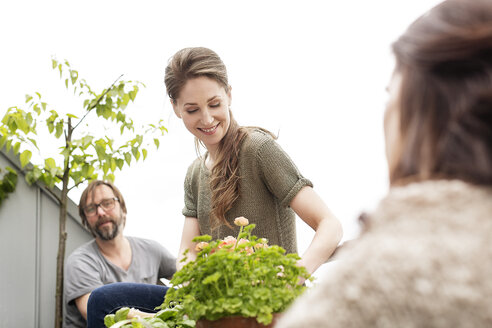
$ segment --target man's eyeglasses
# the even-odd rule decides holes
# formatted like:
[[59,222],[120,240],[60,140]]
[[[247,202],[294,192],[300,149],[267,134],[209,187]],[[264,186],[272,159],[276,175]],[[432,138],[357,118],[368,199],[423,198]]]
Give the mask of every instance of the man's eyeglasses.
[[98,204],[92,204],[83,208],[84,212],[86,216],[92,216],[96,215],[97,211],[97,208],[100,206],[104,211],[108,211],[113,209],[115,206],[115,202],[120,200],[118,198],[114,197],[112,198],[104,199]]

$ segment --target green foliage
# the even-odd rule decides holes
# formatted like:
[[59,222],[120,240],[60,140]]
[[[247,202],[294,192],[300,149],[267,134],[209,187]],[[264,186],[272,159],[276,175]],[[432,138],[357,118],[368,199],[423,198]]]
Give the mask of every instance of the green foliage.
[[[121,76],[106,89],[96,92],[79,75],[66,60],[62,63],[52,58],[52,68],[58,70],[67,90],[72,90],[74,95],[83,99],[82,105],[76,112],[62,113],[51,108],[42,98],[41,94],[37,92],[33,95],[26,95],[27,110],[16,106],[8,108],[0,123],[0,146],[18,155],[28,183],[41,182],[49,192],[56,185],[61,186],[61,194],[51,193],[60,203],[60,217],[59,244],[57,260],[55,327],[61,327],[62,317],[62,296],[63,286],[62,275],[65,255],[66,235],[65,227],[67,202],[69,191],[86,181],[100,178],[113,181],[117,170],[121,170],[125,165],[131,165],[133,158],[136,162],[141,158],[146,159],[148,152],[148,147],[152,144],[157,148],[159,144],[156,140],[167,132],[161,121],[156,125],[150,124],[136,131],[132,119],[124,112],[130,102],[134,102],[142,83],[120,80]],[[118,144],[109,136],[96,136],[97,129],[84,122],[91,113],[96,123],[102,122],[112,130],[117,130],[120,135]],[[39,137],[39,127],[43,128],[50,138]],[[52,149],[53,145],[58,146],[59,151],[56,155]],[[48,157],[40,152],[47,149]]]
[[129,328],[142,328],[146,327],[157,328],[191,328],[195,327],[195,321],[183,317],[179,315],[180,306],[166,308],[157,312],[153,317],[143,318],[138,317],[128,318],[130,310],[128,307],[121,308],[114,314],[109,314],[105,316],[104,321],[106,327],[116,328],[120,327]]
[[[16,171],[9,167],[6,167],[6,171],[7,171],[0,180],[0,206],[2,205],[3,201],[7,198],[10,193],[14,192],[17,184],[17,180],[18,176]],[[2,172],[1,168],[0,170],[0,174]]]
[[[37,92],[33,95],[26,95],[27,110],[16,106],[8,108],[0,124],[0,146],[12,151],[19,156],[22,168],[26,168],[26,179],[29,184],[39,181],[51,188],[62,181],[64,174],[68,174],[71,186],[74,187],[85,181],[100,178],[114,181],[116,170],[122,170],[124,166],[147,157],[149,147],[158,148],[160,137],[167,131],[161,121],[157,124],[150,124],[137,130],[132,120],[125,112],[127,105],[135,100],[142,83],[138,82],[116,80],[110,87],[99,92],[92,90],[85,80],[80,78],[78,72],[72,68],[66,60],[62,62],[52,59],[52,68],[58,70],[66,88],[72,90],[75,95],[83,99],[83,106],[75,113],[61,113],[51,108],[42,98],[41,94]],[[96,116],[98,122],[107,122],[111,128],[116,128],[120,135],[118,144],[108,136],[96,137],[94,130],[87,125],[85,130],[80,131],[79,125],[92,113]],[[40,152],[44,146],[51,146],[59,143],[59,154],[45,159]],[[38,135],[44,128],[52,138],[41,145]],[[25,165],[41,156],[40,161],[28,169]],[[33,156],[35,152],[40,156]]]
[[174,274],[171,283],[175,288],[170,288],[161,307],[165,308],[174,303],[182,304],[181,314],[195,320],[201,319],[214,320],[230,316],[256,317],[258,322],[267,325],[272,321],[273,314],[284,311],[306,288],[299,284],[301,278],[310,278],[305,268],[297,266],[298,254],[286,254],[284,249],[276,245],[268,246],[266,239],[260,239],[250,234],[255,225],[250,225],[241,230],[237,239],[232,237],[208,243],[210,236],[202,236],[195,239],[199,252],[195,261],[189,262],[179,271]]

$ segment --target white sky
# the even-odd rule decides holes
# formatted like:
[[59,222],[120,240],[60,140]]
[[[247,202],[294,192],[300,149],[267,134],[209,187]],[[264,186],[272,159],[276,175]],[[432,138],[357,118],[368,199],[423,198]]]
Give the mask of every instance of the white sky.
[[[217,51],[228,68],[233,98],[232,109],[239,124],[261,126],[279,134],[279,143],[291,156],[304,175],[313,181],[315,188],[344,226],[345,240],[355,238],[358,232],[357,218],[361,211],[372,209],[387,190],[387,181],[382,122],[386,97],[385,88],[393,67],[390,45],[414,19],[440,1],[434,0],[411,0],[279,1],[275,0],[223,1],[116,1],[112,0],[66,1],[30,1],[5,1],[0,4],[0,115],[10,106],[24,105],[24,94],[39,91],[45,100],[60,112],[65,112],[67,93],[57,73],[51,69],[51,56],[67,60],[93,88],[106,88],[122,73],[125,79],[141,80],[148,86],[138,94],[136,104],[128,107],[131,116],[143,122],[151,122],[163,118],[170,133],[163,137],[159,151],[149,151],[148,159],[118,173],[115,183],[121,190],[127,202],[128,214],[126,234],[155,239],[177,254],[182,226],[183,182],[187,167],[195,157],[193,138],[175,116],[165,94],[163,78],[167,60],[179,49],[190,46],[205,46]],[[299,250],[302,255],[314,233],[300,221],[298,227]],[[80,191],[71,195],[77,204]],[[75,114],[78,109],[68,108]]]

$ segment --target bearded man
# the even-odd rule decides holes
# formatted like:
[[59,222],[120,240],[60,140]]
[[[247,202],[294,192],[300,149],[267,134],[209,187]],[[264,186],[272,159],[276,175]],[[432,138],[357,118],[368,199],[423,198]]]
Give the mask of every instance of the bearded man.
[[[127,212],[125,201],[120,191],[110,181],[95,180],[83,191],[79,204],[79,213],[83,223],[90,231],[94,237],[93,240],[79,247],[68,257],[65,267],[64,294],[65,305],[64,328],[87,327],[87,305],[90,294],[95,289],[101,286],[118,282],[126,282],[150,284],[158,284],[160,278],[170,279],[176,270],[176,258],[161,245],[155,241],[140,238],[124,236],[123,231],[125,225]],[[165,291],[158,303],[163,301]]]

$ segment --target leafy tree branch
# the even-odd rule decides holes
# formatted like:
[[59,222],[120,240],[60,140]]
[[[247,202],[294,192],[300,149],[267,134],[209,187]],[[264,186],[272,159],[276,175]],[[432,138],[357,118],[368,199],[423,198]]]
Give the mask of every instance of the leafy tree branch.
[[[87,82],[79,77],[79,73],[71,67],[68,61],[59,62],[53,57],[52,68],[58,70],[67,90],[73,91],[73,95],[83,99],[83,105],[74,112],[62,113],[50,108],[38,91],[33,95],[26,95],[26,110],[16,106],[9,107],[0,124],[0,146],[18,155],[26,181],[30,184],[37,182],[53,195],[60,205],[59,220],[59,240],[57,262],[55,327],[61,327],[62,317],[63,268],[67,235],[65,229],[67,210],[68,193],[85,182],[95,179],[114,180],[116,172],[137,161],[146,159],[150,147],[157,149],[160,144],[159,140],[167,131],[161,120],[156,124],[148,124],[137,128],[125,111],[128,105],[134,102],[141,86],[145,86],[141,82],[123,81],[121,75],[107,88],[98,93],[94,92]],[[119,131],[118,139],[114,139],[105,134],[99,135],[106,129]],[[60,196],[53,192],[55,185],[61,189]],[[88,113],[97,114],[89,120]],[[103,129],[93,128],[98,125],[102,125]],[[53,145],[59,145],[57,150],[53,150]],[[49,155],[44,157],[42,151]],[[42,133],[49,134],[46,138]],[[88,124],[81,125],[82,121]]]

